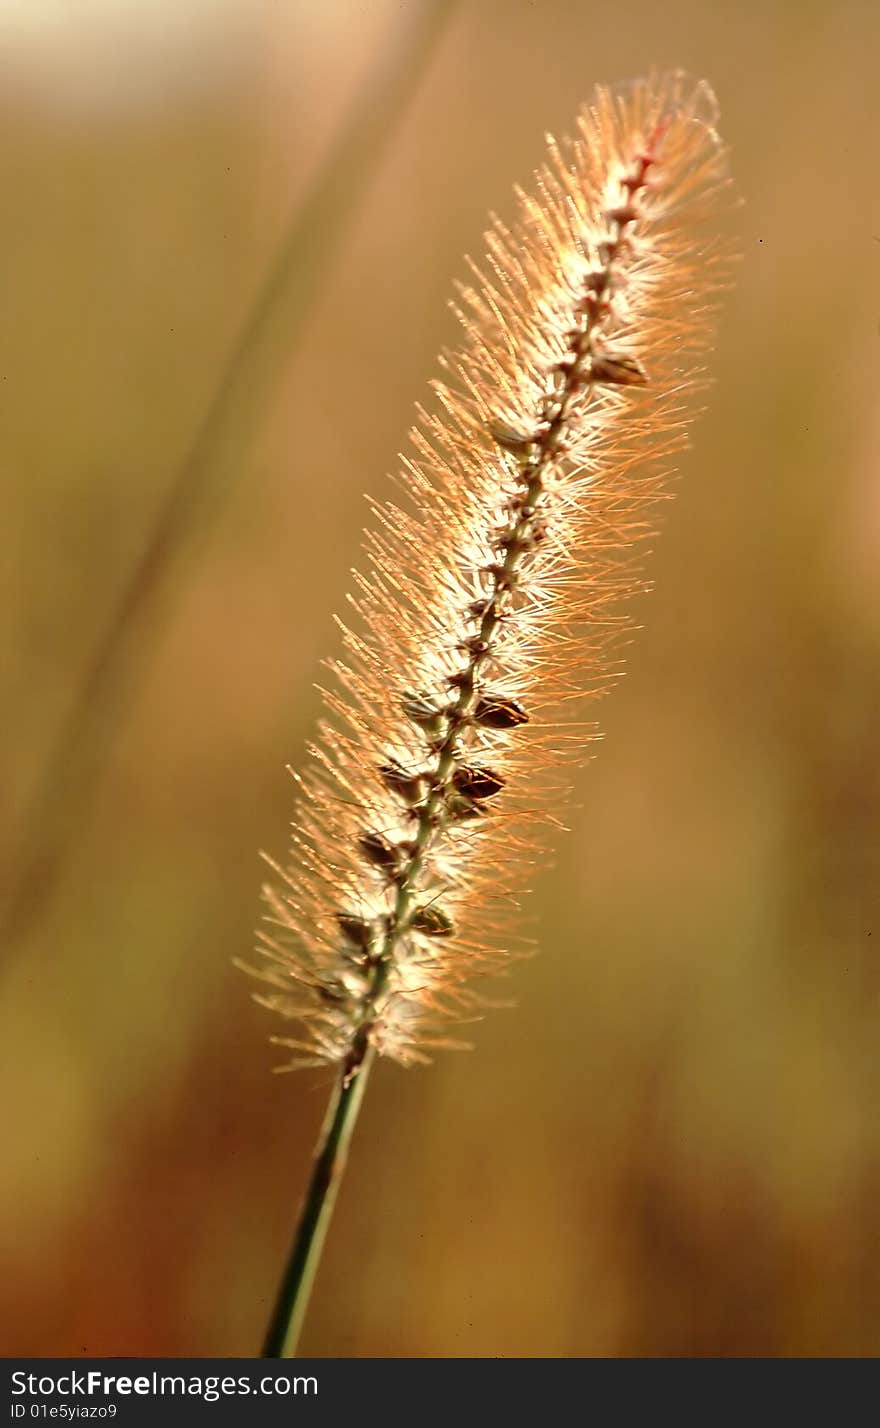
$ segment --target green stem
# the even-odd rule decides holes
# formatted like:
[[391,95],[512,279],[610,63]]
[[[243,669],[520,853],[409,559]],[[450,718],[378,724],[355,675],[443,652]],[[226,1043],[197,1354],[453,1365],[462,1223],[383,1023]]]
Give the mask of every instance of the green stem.
[[261,1353],[264,1358],[294,1357],[312,1286],[347,1158],[350,1142],[363,1094],[372,1057],[367,1049],[362,1060],[354,1073],[348,1064],[343,1067],[329,1105],[318,1143],[311,1177]]

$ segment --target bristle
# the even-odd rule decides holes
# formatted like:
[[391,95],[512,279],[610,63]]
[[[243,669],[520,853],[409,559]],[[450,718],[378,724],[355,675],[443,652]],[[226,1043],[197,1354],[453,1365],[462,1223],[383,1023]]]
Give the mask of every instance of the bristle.
[[459,293],[462,349],[446,358],[433,412],[422,411],[400,479],[408,503],[378,507],[367,545],[368,575],[358,576],[353,627],[342,626],[346,659],[333,665],[338,687],[325,696],[329,715],[303,777],[284,895],[269,893],[272,928],[258,975],[274,989],[261,999],[301,1025],[291,1046],[311,1061],[337,1061],[354,1076],[368,1046],[405,1064],[425,1060],[424,1047],[450,1043],[441,1025],[474,1012],[480,979],[509,965],[514,897],[558,801],[571,756],[585,752],[591,735],[578,725],[568,737],[559,721],[575,693],[596,693],[617,671],[608,649],[626,619],[608,605],[644,586],[632,564],[633,549],[652,526],[651,509],[667,493],[669,459],[682,449],[691,394],[704,381],[699,359],[711,343],[713,301],[727,277],[729,253],[709,227],[727,181],[723,149],[707,114],[710,92],[675,75],[616,91],[601,89],[580,116],[577,139],[550,146],[532,194],[519,193],[519,221],[510,231],[495,219],[486,237],[486,264]]

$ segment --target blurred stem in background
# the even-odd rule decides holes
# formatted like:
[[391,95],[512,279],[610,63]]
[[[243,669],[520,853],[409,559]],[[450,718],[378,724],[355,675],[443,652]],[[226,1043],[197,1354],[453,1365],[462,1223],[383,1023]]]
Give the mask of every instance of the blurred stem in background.
[[354,1077],[343,1067],[329,1105],[316,1149],[312,1173],[262,1349],[262,1357],[270,1358],[294,1356],[342,1176],[344,1172],[350,1144],[373,1055],[369,1052]]
[[457,0],[421,0],[397,9],[392,31],[336,142],[300,206],[278,256],[247,317],[203,421],[175,478],[154,528],[127,583],[117,609],[101,638],[22,821],[6,904],[0,916],[0,939],[10,947],[27,935],[61,878],[71,832],[80,825],[114,735],[157,639],[160,620],[182,570],[181,555],[207,523],[242,472],[246,454],[318,290],[349,229],[359,201],[394,134]]

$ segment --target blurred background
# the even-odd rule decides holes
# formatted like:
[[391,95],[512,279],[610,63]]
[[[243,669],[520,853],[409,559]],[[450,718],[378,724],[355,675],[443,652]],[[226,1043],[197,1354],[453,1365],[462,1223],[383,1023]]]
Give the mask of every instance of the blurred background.
[[7,913],[0,1010],[0,1350],[29,1355],[250,1355],[259,1345],[330,1084],[320,1072],[274,1077],[273,1025],[230,960],[251,950],[264,849],[283,852],[293,793],[284,765],[299,762],[319,707],[314,687],[359,550],[365,490],[381,496],[440,347],[456,335],[446,301],[491,207],[511,215],[511,186],[540,163],[544,129],[564,132],[595,83],[681,65],[715,84],[744,207],[736,217],[744,258],[712,368],[717,381],[657,547],[625,678],[600,708],[605,741],[584,774],[553,866],[536,870],[530,913],[541,955],[516,971],[516,1006],[477,1027],[476,1049],[417,1072],[381,1065],[369,1089],[302,1348],[316,1356],[871,1355],[880,1351],[880,486],[877,13],[871,0],[614,3],[610,0],[290,0],[0,0],[0,272],[0,401],[5,503],[2,573],[2,870]]

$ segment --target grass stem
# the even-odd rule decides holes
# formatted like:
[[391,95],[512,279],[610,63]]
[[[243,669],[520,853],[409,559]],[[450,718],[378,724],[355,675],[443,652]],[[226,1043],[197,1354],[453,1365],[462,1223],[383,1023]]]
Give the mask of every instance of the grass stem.
[[347,1159],[348,1151],[366,1083],[371,1057],[369,1052],[353,1077],[346,1066],[342,1069],[330,1102],[317,1146],[312,1173],[260,1356],[267,1358],[294,1357],[315,1276]]

